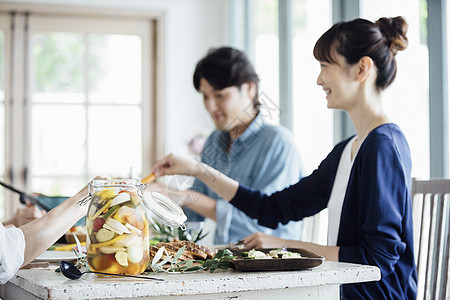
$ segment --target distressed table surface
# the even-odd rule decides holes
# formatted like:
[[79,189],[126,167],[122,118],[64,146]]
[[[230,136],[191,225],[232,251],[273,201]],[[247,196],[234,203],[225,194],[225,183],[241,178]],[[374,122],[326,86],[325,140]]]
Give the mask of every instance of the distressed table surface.
[[299,271],[267,272],[238,272],[231,270],[219,270],[212,274],[205,271],[187,274],[158,274],[153,276],[165,279],[163,282],[126,278],[104,278],[91,274],[85,274],[80,280],[69,280],[52,269],[33,269],[21,270],[6,284],[0,287],[0,296],[5,299],[96,299],[107,298],[119,299],[128,298],[140,298],[165,299],[175,296],[179,299],[274,299],[274,297],[282,296],[286,299],[333,299],[339,299],[339,285],[360,282],[376,281],[380,279],[380,270],[376,267],[326,261],[321,266],[311,269]]

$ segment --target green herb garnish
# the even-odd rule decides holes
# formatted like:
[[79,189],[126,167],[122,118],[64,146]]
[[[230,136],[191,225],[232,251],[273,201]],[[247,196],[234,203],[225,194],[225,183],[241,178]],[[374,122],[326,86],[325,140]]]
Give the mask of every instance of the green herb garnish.
[[[150,268],[154,273],[161,272],[180,272],[182,273],[192,271],[196,271],[203,270],[213,272],[218,269],[228,269],[230,266],[230,260],[236,258],[230,250],[226,249],[220,250],[212,259],[204,260],[189,260],[178,262],[177,261],[181,256],[185,249],[184,245],[183,247],[179,249],[175,256],[169,255],[166,250],[162,247],[160,248],[151,263]],[[172,265],[168,268],[164,270],[163,266],[165,264],[169,262]],[[164,253],[166,254],[166,258],[163,261],[159,262],[161,258]],[[194,263],[199,263],[200,265],[193,266]]]

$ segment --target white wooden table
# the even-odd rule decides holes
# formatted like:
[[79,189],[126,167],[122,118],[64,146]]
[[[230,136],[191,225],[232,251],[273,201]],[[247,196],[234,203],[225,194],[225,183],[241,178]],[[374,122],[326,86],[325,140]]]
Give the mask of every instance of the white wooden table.
[[154,299],[167,299],[174,295],[178,299],[278,299],[321,299],[339,299],[339,284],[374,281],[380,280],[380,272],[377,267],[325,261],[322,265],[313,269],[298,271],[270,272],[238,272],[231,270],[218,270],[212,274],[204,271],[190,274],[158,274],[154,276],[166,280],[161,282],[128,278],[102,278],[92,274],[85,274],[80,280],[69,280],[52,269],[35,269],[21,270],[6,284],[0,287],[0,296],[4,299],[91,299],[112,298],[117,299],[147,297]]

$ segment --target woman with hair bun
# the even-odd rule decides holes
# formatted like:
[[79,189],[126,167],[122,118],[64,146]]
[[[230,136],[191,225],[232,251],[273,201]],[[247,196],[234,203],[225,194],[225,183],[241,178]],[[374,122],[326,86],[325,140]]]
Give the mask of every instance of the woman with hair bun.
[[409,146],[401,130],[387,115],[382,106],[382,91],[395,80],[397,68],[395,57],[398,51],[406,49],[408,42],[406,35],[407,23],[402,17],[380,19],[375,23],[361,19],[337,23],[321,36],[314,47],[314,56],[320,63],[321,71],[316,82],[326,93],[327,107],[346,111],[350,117],[356,130],[356,135],[338,143],[312,174],[300,180],[297,184],[271,195],[266,195],[246,187],[203,164],[171,154],[156,163],[153,169],[158,175],[181,174],[196,176],[225,199],[251,217],[257,219],[261,225],[273,228],[280,222],[284,224],[292,220],[299,220],[317,213],[325,208],[329,209],[328,246],[289,240],[284,240],[255,233],[244,239],[248,247],[272,247],[276,245],[307,249],[320,254],[329,260],[378,266],[381,271],[381,281],[342,285],[342,297],[349,299],[416,299],[417,279],[413,248],[413,231],[410,187],[411,183],[411,160]]

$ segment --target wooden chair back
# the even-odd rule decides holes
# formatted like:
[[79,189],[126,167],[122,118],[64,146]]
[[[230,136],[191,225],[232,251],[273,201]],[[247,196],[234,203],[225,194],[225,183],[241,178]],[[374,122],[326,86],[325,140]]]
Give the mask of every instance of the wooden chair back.
[[449,198],[450,196],[450,179],[441,179],[419,180],[413,177],[411,193],[413,202],[414,234],[414,247],[417,267],[418,281],[418,290],[417,299],[450,299],[449,266],[450,218]]

